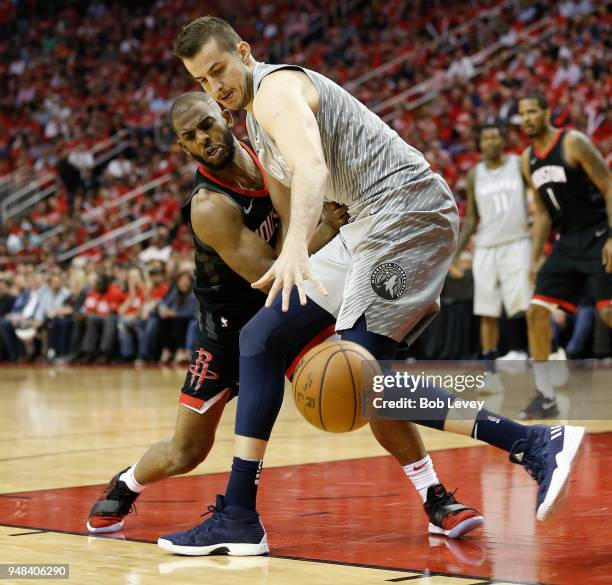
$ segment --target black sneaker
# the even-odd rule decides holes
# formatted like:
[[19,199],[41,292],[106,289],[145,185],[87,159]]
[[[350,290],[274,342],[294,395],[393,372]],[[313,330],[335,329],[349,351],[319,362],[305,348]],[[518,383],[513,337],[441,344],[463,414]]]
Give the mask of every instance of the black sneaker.
[[460,503],[454,497],[454,492],[447,492],[442,483],[428,488],[426,501],[424,507],[430,521],[428,531],[432,534],[441,534],[454,540],[483,525],[484,519],[477,510]]
[[124,482],[119,480],[120,476],[130,468],[128,467],[114,476],[104,489],[103,494],[95,503],[91,509],[87,524],[88,531],[92,533],[106,533],[117,532],[123,528],[124,520],[125,516],[135,509],[134,502],[140,494],[130,490]]
[[559,410],[555,398],[550,399],[545,397],[542,393],[536,391],[536,395],[526,407],[518,413],[518,418],[521,420],[528,420],[554,418],[559,416]]

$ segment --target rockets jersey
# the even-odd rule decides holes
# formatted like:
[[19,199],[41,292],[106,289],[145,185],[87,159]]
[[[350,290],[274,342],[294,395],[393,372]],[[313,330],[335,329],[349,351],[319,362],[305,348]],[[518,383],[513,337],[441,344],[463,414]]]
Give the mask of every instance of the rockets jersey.
[[[217,253],[213,248],[200,241],[193,231],[191,220],[191,201],[201,188],[222,194],[235,204],[242,212],[245,226],[256,233],[273,247],[279,223],[266,187],[260,190],[247,190],[220,180],[215,177],[201,165],[195,173],[194,185],[182,208],[182,216],[191,228],[195,250],[194,293],[202,310],[224,315],[229,315],[263,306],[266,297],[261,292],[251,287],[250,283],[232,270]],[[241,146],[246,149],[261,170],[258,160],[248,146],[241,142]]]
[[560,228],[560,234],[582,230],[607,222],[607,217],[604,197],[582,168],[568,166],[564,156],[564,141],[568,131],[559,129],[555,138],[547,150],[543,153],[536,153],[532,145],[529,150],[529,168],[532,182],[537,190],[553,221],[553,225]]

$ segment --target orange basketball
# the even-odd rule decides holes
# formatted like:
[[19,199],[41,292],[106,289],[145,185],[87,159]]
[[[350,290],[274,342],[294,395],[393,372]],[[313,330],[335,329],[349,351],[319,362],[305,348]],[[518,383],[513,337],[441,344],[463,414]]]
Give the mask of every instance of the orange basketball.
[[366,350],[356,343],[338,340],[328,340],[314,347],[305,354],[295,369],[292,383],[294,398],[297,408],[306,420],[314,426],[324,431],[340,433],[354,430],[365,425],[367,421],[361,417],[361,392],[363,376],[370,378],[380,371],[373,356]]

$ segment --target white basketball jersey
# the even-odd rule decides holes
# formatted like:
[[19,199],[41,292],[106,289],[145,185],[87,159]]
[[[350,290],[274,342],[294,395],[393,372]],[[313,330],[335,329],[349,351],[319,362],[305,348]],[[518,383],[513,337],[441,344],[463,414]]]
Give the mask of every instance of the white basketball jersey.
[[[294,69],[304,72],[314,84],[319,94],[319,107],[315,115],[319,128],[324,155],[329,172],[329,183],[327,195],[330,199],[348,206],[351,217],[355,218],[367,205],[379,204],[386,195],[425,176],[430,170],[430,166],[419,151],[409,145],[390,127],[349,93],[329,79],[315,72],[294,65],[271,65],[258,62],[253,69],[253,95],[257,94],[260,85],[265,76],[282,69]],[[247,113],[247,128],[251,142],[264,169],[285,186],[291,187],[292,173],[272,138],[262,130],[254,116]]]
[[525,189],[520,166],[520,157],[516,155],[507,155],[505,160],[501,167],[494,169],[488,168],[484,162],[477,163],[475,177],[475,196],[480,220],[478,226],[476,234],[476,246],[481,247],[490,247],[504,244],[529,236],[527,220]]

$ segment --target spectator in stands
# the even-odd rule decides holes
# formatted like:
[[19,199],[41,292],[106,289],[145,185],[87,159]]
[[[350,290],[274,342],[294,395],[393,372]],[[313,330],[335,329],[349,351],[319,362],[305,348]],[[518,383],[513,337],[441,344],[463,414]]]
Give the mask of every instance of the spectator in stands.
[[12,282],[9,278],[0,278],[0,317],[3,317],[11,311],[13,307],[15,300],[15,296],[11,294]]
[[82,181],[81,174],[78,168],[69,160],[70,150],[68,147],[62,147],[59,158],[56,164],[56,171],[58,176],[62,182],[66,192],[69,207],[72,209],[75,198],[82,187]]
[[[66,301],[64,307],[65,318],[64,322],[60,327],[61,331],[58,334],[58,346],[62,351],[56,351],[58,356],[55,360],[59,363],[75,361],[80,354],[81,344],[85,331],[85,327],[86,317],[84,313],[83,305],[90,290],[94,285],[97,277],[94,273],[90,278],[91,286],[89,286],[87,276],[85,270],[81,267],[75,265],[70,269],[69,280],[70,296]],[[65,339],[68,334],[67,329],[69,329],[68,346],[68,350],[66,353]]]
[[124,301],[119,308],[118,338],[119,338],[120,355],[124,361],[133,361],[137,354],[137,329],[136,325],[141,315],[146,292],[143,276],[141,269],[137,267],[131,267],[128,273],[127,280],[127,295]]
[[175,364],[191,360],[191,346],[188,345],[187,332],[189,324],[195,317],[196,300],[192,292],[193,281],[191,272],[180,272],[177,277],[175,285],[170,292],[160,303],[159,307],[160,325],[167,333],[162,340],[162,354],[160,359],[161,363],[168,363],[174,355]]
[[154,260],[160,261],[165,264],[169,260],[172,249],[169,242],[169,230],[165,227],[159,227],[156,234],[151,239],[146,249],[139,254],[139,260],[144,263],[148,263]]
[[34,313],[31,325],[37,335],[42,329],[46,329],[49,333],[47,357],[50,361],[56,356],[56,348],[52,345],[51,340],[55,343],[56,333],[53,321],[56,320],[70,294],[69,290],[62,286],[63,280],[62,275],[58,271],[49,277],[48,285],[42,287],[38,303]]
[[166,274],[165,263],[158,261],[154,261],[149,265],[148,274],[151,283],[147,288],[140,318],[137,322],[138,346],[138,358],[135,365],[141,365],[155,360],[158,353],[158,340],[160,328],[160,318],[158,308],[159,303],[166,295],[169,289],[169,285],[166,278]]
[[117,329],[118,309],[125,297],[125,293],[112,281],[112,277],[107,274],[99,274],[95,286],[86,296],[82,309],[86,315],[85,324],[85,331],[81,346],[80,353],[84,362],[107,363],[110,359],[115,346]]
[[2,322],[5,316],[12,311],[15,301],[15,296],[11,293],[12,283],[10,279],[1,278],[0,281],[0,361],[10,358],[8,349],[3,342],[2,331]]
[[11,323],[14,328],[14,335],[19,340],[16,344],[16,349],[19,358],[24,356],[31,360],[34,356],[34,339],[37,333],[37,324],[34,319],[44,284],[44,278],[33,270],[29,270],[26,277],[26,281],[28,290],[28,298],[26,303],[19,314],[15,314],[14,310],[9,316]]

